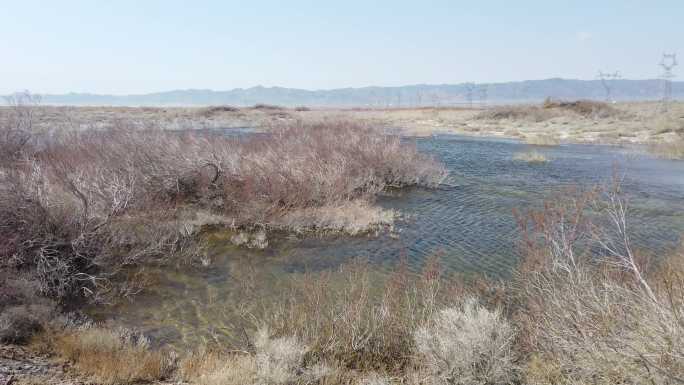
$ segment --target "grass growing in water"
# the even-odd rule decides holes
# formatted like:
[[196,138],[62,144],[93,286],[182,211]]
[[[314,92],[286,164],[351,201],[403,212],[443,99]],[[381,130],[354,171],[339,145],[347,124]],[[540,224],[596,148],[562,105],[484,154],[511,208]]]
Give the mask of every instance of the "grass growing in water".
[[533,150],[531,151],[517,153],[513,156],[513,160],[518,161],[532,163],[545,163],[549,161],[548,157],[541,153]]
[[669,142],[662,142],[651,146],[651,152],[659,156],[670,159],[684,159],[684,138],[680,138]]
[[560,145],[560,139],[554,135],[548,134],[536,134],[534,135],[529,135],[524,138],[525,143],[532,145],[541,146],[556,146]]

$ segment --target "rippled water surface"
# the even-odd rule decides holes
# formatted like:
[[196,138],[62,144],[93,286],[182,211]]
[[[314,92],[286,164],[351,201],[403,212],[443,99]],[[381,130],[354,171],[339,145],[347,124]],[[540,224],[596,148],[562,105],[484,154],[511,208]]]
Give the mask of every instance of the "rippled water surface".
[[634,244],[645,252],[664,253],[675,248],[684,229],[684,162],[656,159],[632,149],[587,145],[568,145],[535,149],[550,158],[548,163],[534,164],[512,160],[516,153],[529,150],[529,146],[514,141],[448,136],[417,139],[419,149],[434,155],[447,165],[451,173],[448,183],[434,190],[410,189],[380,197],[378,204],[401,211],[403,218],[397,225],[397,235],[382,234],[370,237],[324,237],[271,239],[268,249],[260,251],[240,249],[226,244],[215,248],[211,268],[183,271],[168,269],[155,271],[156,283],[133,302],[98,310],[97,316],[143,329],[161,341],[191,345],[220,337],[223,325],[230,322],[229,309],[238,305],[234,276],[256,271],[275,277],[297,272],[334,268],[355,257],[364,257],[381,271],[389,271],[402,257],[407,259],[410,270],[419,271],[427,256],[438,254],[446,268],[462,272],[484,272],[490,275],[505,278],[517,261],[516,245],[517,231],[512,211],[539,204],[544,198],[569,186],[603,183],[609,180],[616,164],[620,173],[626,175],[624,187],[628,194]]

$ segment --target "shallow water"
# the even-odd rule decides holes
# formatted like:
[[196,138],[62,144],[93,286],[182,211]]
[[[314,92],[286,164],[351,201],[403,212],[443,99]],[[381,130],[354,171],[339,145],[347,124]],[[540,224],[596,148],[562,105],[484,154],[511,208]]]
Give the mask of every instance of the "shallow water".
[[231,322],[231,309],[240,303],[235,277],[247,274],[257,274],[261,277],[282,277],[290,273],[334,268],[356,257],[368,259],[379,271],[389,271],[403,257],[412,271],[419,271],[428,256],[438,254],[444,267],[459,272],[483,272],[491,276],[505,278],[517,262],[516,242],[518,234],[512,210],[530,207],[568,186],[586,186],[609,181],[616,165],[625,178],[623,186],[629,199],[631,228],[635,230],[631,241],[643,252],[661,254],[674,250],[684,232],[684,162],[656,159],[636,149],[590,145],[569,145],[534,149],[550,158],[548,163],[534,164],[511,160],[516,153],[529,150],[530,146],[511,140],[473,138],[450,135],[416,139],[420,150],[433,154],[449,167],[451,175],[443,186],[432,190],[416,188],[395,192],[379,198],[378,204],[401,211],[403,218],[396,226],[396,235],[383,234],[357,237],[337,236],[300,238],[290,237],[271,239],[268,249],[259,251],[238,248],[227,244],[215,248],[210,268],[184,271],[157,269],[152,272],[156,280],[151,289],[135,298],[135,302],[99,309],[92,315],[146,331],[160,342],[190,345],[221,339],[224,327]]

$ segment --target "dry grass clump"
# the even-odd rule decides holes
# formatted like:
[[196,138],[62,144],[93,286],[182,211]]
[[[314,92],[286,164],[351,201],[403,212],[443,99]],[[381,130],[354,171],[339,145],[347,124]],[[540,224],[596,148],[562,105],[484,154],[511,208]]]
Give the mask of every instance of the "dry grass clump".
[[602,102],[587,100],[569,101],[561,101],[548,98],[540,105],[500,106],[489,109],[476,115],[474,119],[483,120],[515,120],[533,122],[541,122],[549,120],[556,117],[562,116],[564,112],[569,112],[573,115],[578,115],[585,118],[596,119],[603,119],[623,116],[625,113],[606,103]]
[[335,376],[335,370],[324,364],[305,365],[304,359],[308,349],[296,337],[271,337],[267,328],[261,328],[255,334],[253,340],[253,352],[239,352],[227,353],[200,351],[183,358],[180,362],[180,373],[181,378],[193,384],[210,385],[228,385],[271,384],[275,385],[286,384],[307,384],[314,383],[327,377]]
[[51,301],[39,296],[39,286],[37,282],[26,278],[16,271],[0,271],[0,318],[0,343],[23,344],[29,341],[34,334],[42,330],[55,311],[55,306]]
[[284,110],[284,107],[283,107],[276,105],[261,103],[257,103],[259,104],[255,104],[252,108],[256,110]]
[[467,297],[459,307],[447,308],[433,315],[427,323],[416,330],[414,336],[418,352],[423,356],[433,383],[458,384],[509,384],[515,376],[515,367],[513,363],[512,345],[515,334],[513,328],[498,310],[491,311],[479,305],[476,299]]
[[651,145],[651,152],[659,156],[670,159],[684,159],[684,138],[680,138],[669,142],[663,142]]
[[558,109],[567,110],[586,118],[597,119],[601,119],[620,116],[625,114],[623,112],[604,102],[588,100],[564,101],[547,98],[543,104],[543,108],[548,109]]
[[366,232],[392,226],[397,215],[393,210],[388,210],[372,205],[365,201],[357,200],[319,207],[314,207],[291,212],[278,219],[275,226],[298,232],[314,231],[318,233],[327,232],[339,232],[355,235]]
[[355,384],[362,385],[389,385],[392,383],[389,377],[373,372],[371,372],[358,380]]
[[162,352],[150,350],[148,340],[141,335],[121,330],[116,330],[94,327],[71,332],[59,337],[55,342],[55,348],[58,355],[72,364],[79,374],[87,376],[98,383],[107,384],[129,384],[162,380],[170,376],[175,366],[173,356]]
[[534,151],[530,151],[517,153],[513,156],[513,160],[518,161],[530,163],[545,163],[549,161],[548,157],[541,153],[533,150]]
[[270,338],[268,329],[262,327],[257,333],[254,340],[254,344],[256,352],[256,358],[257,376],[260,382],[279,384],[284,384],[293,382],[298,375],[297,371],[302,367],[304,356],[308,349],[295,337],[288,337]]
[[532,145],[541,146],[556,146],[560,145],[560,139],[554,135],[548,134],[539,133],[533,135],[525,136],[524,139],[525,143]]
[[256,361],[252,355],[246,354],[210,354],[212,355],[194,353],[192,356],[181,360],[181,377],[186,381],[192,384],[203,385],[248,385],[256,383],[257,373]]
[[542,122],[553,118],[557,116],[557,114],[550,110],[536,105],[522,105],[520,106],[497,106],[478,113],[474,118],[478,120],[520,120],[534,122]]
[[209,117],[223,113],[235,113],[240,112],[240,109],[237,107],[226,105],[219,106],[211,106],[203,108],[197,112],[203,116]]
[[45,323],[54,309],[43,305],[36,304],[32,305],[25,305],[8,307],[0,313],[0,343],[22,344],[28,342],[33,335],[42,330]]

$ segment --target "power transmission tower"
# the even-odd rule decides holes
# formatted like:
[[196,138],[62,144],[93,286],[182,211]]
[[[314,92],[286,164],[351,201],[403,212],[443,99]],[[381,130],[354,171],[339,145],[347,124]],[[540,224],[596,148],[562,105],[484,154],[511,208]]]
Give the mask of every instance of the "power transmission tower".
[[662,109],[666,112],[670,102],[672,98],[672,79],[676,76],[672,71],[674,67],[678,65],[676,54],[672,53],[668,54],[664,52],[661,61],[659,64],[662,67],[663,71],[660,77],[663,81],[663,88]]
[[433,106],[438,107],[440,107],[440,98],[439,94],[435,91],[432,95]]
[[488,89],[487,85],[481,85],[479,88],[479,92],[480,104],[482,108],[485,108],[487,104],[488,94]]
[[598,78],[600,79],[605,91],[606,97],[606,102],[610,103],[614,101],[612,97],[612,82],[620,78],[621,76],[618,70],[613,73],[606,73],[602,71],[599,71]]
[[473,104],[473,95],[475,88],[475,84],[471,83],[466,83],[465,86],[466,92],[465,96],[467,101],[468,101],[469,108],[472,108]]

